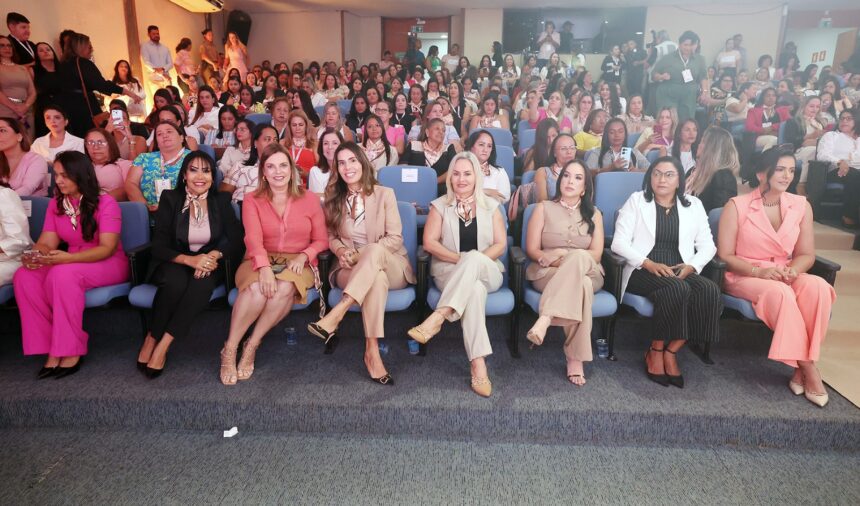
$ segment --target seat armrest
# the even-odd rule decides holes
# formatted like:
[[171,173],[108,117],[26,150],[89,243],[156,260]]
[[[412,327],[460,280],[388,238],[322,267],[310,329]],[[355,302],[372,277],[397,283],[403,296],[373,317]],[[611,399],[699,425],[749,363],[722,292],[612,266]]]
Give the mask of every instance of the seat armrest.
[[418,304],[419,312],[423,312],[426,304],[427,295],[429,288],[429,272],[431,255],[421,246],[419,246],[416,254],[418,272],[416,274],[417,283],[416,290],[417,291],[416,300]]
[[717,256],[714,256],[704,268],[701,275],[717,284],[722,292],[724,276],[727,269],[727,263]]
[[148,265],[151,254],[151,243],[146,243],[136,247],[125,251],[129,261],[130,273],[132,287],[144,283],[147,272]]
[[608,291],[614,295],[619,306],[621,302],[621,295],[622,273],[623,268],[626,264],[626,260],[619,255],[613,252],[609,248],[605,248],[602,257],[601,262],[604,268],[606,275],[606,279],[604,285]]
[[512,290],[514,294],[515,302],[514,310],[517,311],[521,308],[524,297],[526,256],[525,252],[519,246],[512,246],[510,249],[511,271],[510,282]]
[[836,273],[841,270],[841,265],[825,258],[816,255],[814,265],[810,268],[809,273],[821,277],[827,281],[831,286],[835,286]]
[[336,258],[329,250],[325,250],[317,255],[319,275],[320,275],[320,281],[322,285],[322,293],[320,293],[320,297],[324,297],[323,293],[327,293],[330,289],[329,282],[329,274],[331,271],[332,262],[336,260]]

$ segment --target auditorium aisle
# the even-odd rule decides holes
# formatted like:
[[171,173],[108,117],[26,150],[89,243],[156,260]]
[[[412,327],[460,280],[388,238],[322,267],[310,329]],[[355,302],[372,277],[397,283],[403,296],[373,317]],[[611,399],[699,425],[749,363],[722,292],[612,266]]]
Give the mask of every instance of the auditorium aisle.
[[860,313],[860,252],[852,249],[855,239],[853,234],[819,223],[814,223],[817,255],[839,263],[842,267],[837,276],[836,283],[837,300],[834,306],[828,333],[822,349],[819,367],[825,382],[860,408],[860,325],[857,320]]

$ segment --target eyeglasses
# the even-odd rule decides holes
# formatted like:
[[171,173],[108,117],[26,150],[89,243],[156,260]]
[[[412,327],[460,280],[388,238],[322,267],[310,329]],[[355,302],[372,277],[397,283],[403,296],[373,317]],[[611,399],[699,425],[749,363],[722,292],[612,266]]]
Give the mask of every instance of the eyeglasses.
[[87,142],[86,140],[86,145],[90,147],[103,147],[109,144],[105,141],[101,140],[92,141],[94,140],[88,140]]
[[677,177],[678,173],[674,171],[670,171],[666,172],[658,171],[655,170],[652,174],[652,178],[659,180],[662,179],[671,180]]

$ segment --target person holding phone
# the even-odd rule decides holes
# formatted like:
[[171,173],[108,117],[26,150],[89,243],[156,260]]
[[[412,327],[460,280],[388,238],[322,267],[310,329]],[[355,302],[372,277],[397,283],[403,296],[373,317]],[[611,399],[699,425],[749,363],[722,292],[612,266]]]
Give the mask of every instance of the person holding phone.
[[699,198],[684,194],[685,174],[679,160],[673,157],[661,157],[649,167],[644,177],[643,190],[632,194],[619,212],[611,248],[614,253],[624,258],[620,299],[626,291],[648,298],[654,306],[653,327],[650,349],[645,355],[646,374],[649,379],[663,386],[673,385],[683,389],[684,380],[677,362],[676,354],[690,338],[701,344],[715,342],[719,336],[719,320],[722,310],[720,289],[717,284],[699,274],[716,253],[707,215]]
[[592,174],[617,171],[645,171],[648,167],[648,160],[639,151],[627,146],[627,130],[625,121],[620,118],[614,118],[608,121],[604,128],[601,142],[600,151],[592,150],[587,153],[585,162]]

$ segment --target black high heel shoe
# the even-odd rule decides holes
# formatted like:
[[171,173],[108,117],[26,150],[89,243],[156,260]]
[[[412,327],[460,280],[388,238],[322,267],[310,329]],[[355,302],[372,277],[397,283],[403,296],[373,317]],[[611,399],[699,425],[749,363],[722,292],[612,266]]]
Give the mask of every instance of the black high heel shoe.
[[77,363],[70,367],[58,367],[57,372],[53,375],[54,379],[60,379],[74,374],[79,371],[84,360],[84,358],[80,357]]
[[[684,380],[683,375],[672,376],[667,373],[666,377],[669,384],[684,389]],[[664,348],[664,352],[672,353],[672,355],[676,355],[677,352],[669,350],[668,348]]]
[[[669,377],[665,374],[654,374],[649,372],[648,367],[647,357],[649,352],[646,350],[645,361],[645,371],[648,378],[652,381],[662,386],[667,387],[669,386]],[[663,352],[664,350],[654,349],[652,346],[648,351]]]
[[144,373],[146,372],[148,362],[144,362],[138,361],[136,362],[137,366],[137,370]]
[[58,371],[59,367],[55,366],[56,367],[42,367],[38,373],[37,376],[38,379],[44,379],[55,375]]
[[307,326],[308,331],[314,335],[322,339],[326,345],[331,339],[336,335],[336,331],[329,332],[324,329],[317,323],[309,323]]
[[382,385],[394,386],[394,381],[391,375],[390,374],[386,374],[380,378],[376,378],[370,377],[371,380]]

